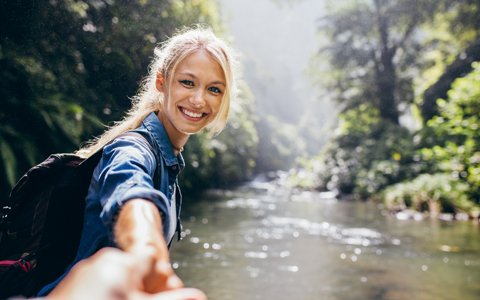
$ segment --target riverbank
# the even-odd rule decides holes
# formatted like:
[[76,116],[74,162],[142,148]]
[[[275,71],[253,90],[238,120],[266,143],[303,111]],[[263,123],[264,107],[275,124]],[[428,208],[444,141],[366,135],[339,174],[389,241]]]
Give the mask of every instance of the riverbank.
[[276,189],[282,188],[293,194],[303,191],[316,192],[320,192],[324,195],[328,195],[342,201],[356,201],[365,202],[370,201],[381,205],[385,213],[389,214],[400,220],[408,220],[421,221],[427,219],[438,219],[444,221],[472,221],[480,225],[480,207],[472,205],[473,201],[468,201],[463,194],[454,191],[460,188],[453,189],[451,181],[447,176],[437,176],[434,182],[431,178],[434,176],[427,175],[419,178],[415,182],[397,184],[390,187],[367,199],[362,199],[352,194],[342,194],[336,190],[323,190],[319,188],[320,185],[315,173],[302,169],[292,169],[289,171],[277,171],[259,175],[253,182]]

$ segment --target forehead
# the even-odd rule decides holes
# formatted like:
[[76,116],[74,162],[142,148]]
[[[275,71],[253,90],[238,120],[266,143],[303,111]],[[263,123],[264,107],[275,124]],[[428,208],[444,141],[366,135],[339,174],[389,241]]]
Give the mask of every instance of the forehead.
[[225,77],[224,72],[221,66],[217,60],[210,54],[205,50],[201,49],[194,52],[186,56],[178,65],[175,73],[180,74],[185,74],[192,75],[196,77],[201,77],[208,80],[225,82]]

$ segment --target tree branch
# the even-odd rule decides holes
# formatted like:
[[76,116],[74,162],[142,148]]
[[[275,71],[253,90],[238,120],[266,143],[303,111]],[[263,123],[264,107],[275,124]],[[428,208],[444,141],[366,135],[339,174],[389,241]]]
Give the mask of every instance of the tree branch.
[[469,73],[472,69],[472,63],[475,61],[480,61],[480,38],[478,38],[473,43],[457,56],[453,63],[446,67],[446,69],[442,76],[424,92],[423,99],[423,103],[421,109],[423,119],[425,123],[434,116],[438,114],[438,110],[436,104],[436,100],[440,98],[446,99],[447,93],[451,88],[452,83],[458,78],[463,77]]

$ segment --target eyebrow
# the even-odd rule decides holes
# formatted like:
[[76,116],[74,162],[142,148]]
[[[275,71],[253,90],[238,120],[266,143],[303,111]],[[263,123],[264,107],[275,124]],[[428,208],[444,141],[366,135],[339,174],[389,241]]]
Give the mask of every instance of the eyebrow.
[[[196,79],[198,79],[196,78],[198,77],[193,74],[189,72],[181,72],[183,73],[178,73],[178,75],[188,76],[193,78]],[[222,81],[215,81],[210,83],[211,84],[213,84],[226,86],[226,83]]]

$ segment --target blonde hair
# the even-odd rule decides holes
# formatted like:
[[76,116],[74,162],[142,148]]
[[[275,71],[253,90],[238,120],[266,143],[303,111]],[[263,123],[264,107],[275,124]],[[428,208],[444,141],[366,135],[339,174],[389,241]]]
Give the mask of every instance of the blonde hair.
[[77,151],[77,154],[83,157],[88,157],[103,147],[112,140],[124,132],[137,128],[149,113],[163,109],[164,94],[157,90],[156,83],[157,74],[159,73],[166,79],[168,86],[171,86],[174,74],[179,63],[192,53],[199,50],[204,50],[211,55],[212,58],[218,62],[224,73],[226,82],[226,87],[224,91],[223,98],[217,116],[208,127],[213,134],[217,134],[225,127],[230,109],[230,103],[236,94],[236,90],[234,74],[235,60],[232,54],[232,50],[220,39],[215,36],[211,29],[198,27],[188,28],[176,34],[163,43],[156,47],[154,51],[154,58],[149,67],[149,72],[142,82],[138,92],[132,99],[132,107],[126,114],[123,120],[111,127],[99,137],[90,142],[84,147]]

